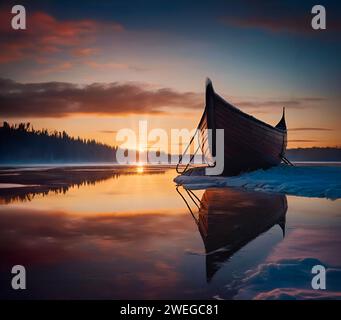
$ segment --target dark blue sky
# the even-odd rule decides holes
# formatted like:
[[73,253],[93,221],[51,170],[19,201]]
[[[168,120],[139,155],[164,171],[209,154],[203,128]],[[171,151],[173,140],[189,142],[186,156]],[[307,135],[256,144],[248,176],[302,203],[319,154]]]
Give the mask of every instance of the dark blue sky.
[[[6,30],[6,24],[2,21],[0,52],[0,63],[1,77],[21,82],[37,82],[58,81],[85,84],[96,82],[139,82],[150,88],[165,87],[184,92],[202,93],[204,81],[208,75],[213,80],[216,90],[226,97],[249,107],[249,113],[255,112],[266,121],[275,122],[282,106],[280,101],[287,102],[292,111],[288,116],[295,126],[300,126],[297,119],[309,116],[310,127],[316,127],[318,121],[322,121],[321,125],[336,128],[340,117],[341,25],[341,1],[319,1],[327,10],[327,30],[312,30],[311,25],[311,9],[316,1],[176,1],[100,1],[86,0],[80,1],[46,0],[24,1],[19,2],[27,8],[27,31],[20,33]],[[0,8],[2,17],[10,16],[8,7],[18,1],[6,1]],[[264,107],[252,109],[250,101]],[[271,101],[276,102],[269,108],[264,108]],[[334,142],[338,143],[334,133]]]

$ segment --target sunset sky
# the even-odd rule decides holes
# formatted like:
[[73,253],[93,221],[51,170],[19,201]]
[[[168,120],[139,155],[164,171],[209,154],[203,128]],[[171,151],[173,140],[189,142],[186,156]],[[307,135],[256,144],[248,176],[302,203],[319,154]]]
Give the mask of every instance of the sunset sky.
[[21,0],[27,11],[27,30],[11,30],[11,7],[18,1],[1,1],[0,12],[0,119],[11,123],[30,122],[36,129],[65,130],[71,135],[92,138],[113,145],[117,129],[126,128],[138,129],[138,120],[148,120],[149,129],[195,128],[204,108],[204,86],[206,77],[210,77],[217,93],[244,111],[274,125],[280,119],[282,107],[286,107],[289,132],[288,147],[341,146],[340,108],[341,58],[341,4],[336,1],[319,1],[327,10],[327,30],[314,31],[311,27],[311,8],[317,1],[104,1],[27,1]]

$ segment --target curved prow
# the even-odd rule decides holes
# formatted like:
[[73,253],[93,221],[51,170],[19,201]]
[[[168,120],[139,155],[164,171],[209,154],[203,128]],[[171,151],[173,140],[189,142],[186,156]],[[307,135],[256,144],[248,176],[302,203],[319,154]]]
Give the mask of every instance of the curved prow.
[[205,84],[206,90],[206,92],[212,90],[210,91],[214,92],[213,85],[213,84],[210,78],[207,77],[206,80]]
[[[189,143],[183,152],[179,157],[179,160],[177,164],[176,169],[177,173],[181,174],[185,174],[188,170],[195,156],[201,147],[202,150],[202,145],[199,144],[187,163],[183,163],[183,159],[188,151],[196,136],[199,135],[199,131],[206,128],[201,127],[205,121],[207,117],[209,128],[213,128],[213,120],[214,122],[213,115],[213,99],[214,91],[212,81],[208,78],[206,78],[206,84],[205,82],[206,90],[206,102],[205,109],[202,115],[194,135],[191,138]],[[211,149],[215,150],[215,131],[212,134],[212,145]],[[182,164],[185,168],[179,168]],[[216,154],[212,152],[213,156]]]
[[285,107],[283,107],[283,112],[282,117],[281,119],[275,127],[279,129],[287,131],[285,130],[287,130],[285,118]]

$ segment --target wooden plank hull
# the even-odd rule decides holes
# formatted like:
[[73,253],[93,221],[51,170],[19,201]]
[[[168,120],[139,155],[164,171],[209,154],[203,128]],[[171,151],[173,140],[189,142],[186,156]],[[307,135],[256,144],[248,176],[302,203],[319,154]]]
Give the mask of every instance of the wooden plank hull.
[[227,102],[213,91],[212,82],[208,82],[206,90],[206,105],[204,113],[199,125],[199,129],[213,129],[213,135],[212,144],[202,137],[202,151],[208,159],[213,158],[216,154],[217,148],[222,147],[215,144],[215,129],[224,129],[224,175],[236,175],[242,172],[255,170],[261,168],[265,169],[277,165],[281,162],[281,156],[285,154],[287,139],[287,134],[284,115],[276,127],[269,125],[241,111]]

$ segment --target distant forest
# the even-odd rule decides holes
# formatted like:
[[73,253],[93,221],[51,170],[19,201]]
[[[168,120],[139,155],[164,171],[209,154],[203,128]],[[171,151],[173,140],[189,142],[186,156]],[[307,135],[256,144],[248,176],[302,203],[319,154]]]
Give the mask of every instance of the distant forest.
[[[55,131],[49,133],[46,129],[40,130],[36,130],[31,127],[30,123],[23,123],[11,125],[4,121],[2,128],[0,126],[0,164],[7,164],[47,163],[78,163],[101,162],[116,162],[116,155],[117,147],[113,147],[97,142],[93,140],[70,137],[65,131],[61,132]],[[341,161],[341,147],[329,148],[322,148],[314,147],[312,148],[300,148],[287,150],[287,157],[292,161]]]
[[11,125],[4,121],[2,128],[0,126],[0,163],[62,163],[103,162],[115,162],[117,147],[113,147],[91,140],[70,137],[65,131],[61,132],[56,131],[52,132],[45,130],[36,130],[31,127],[30,123],[23,123]]
[[288,149],[286,153],[287,157],[288,158],[292,161],[341,161],[341,148],[339,147],[326,147],[322,148],[318,147],[313,147],[311,148],[302,148]]

